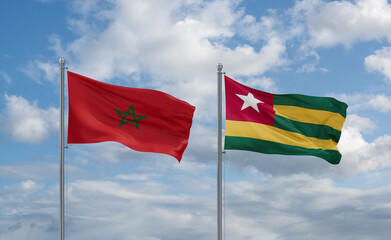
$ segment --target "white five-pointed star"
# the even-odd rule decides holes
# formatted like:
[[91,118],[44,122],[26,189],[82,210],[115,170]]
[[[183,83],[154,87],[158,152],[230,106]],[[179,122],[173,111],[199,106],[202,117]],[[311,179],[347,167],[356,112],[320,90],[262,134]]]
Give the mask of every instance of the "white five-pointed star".
[[247,96],[238,94],[235,94],[245,102],[243,104],[241,110],[248,108],[246,107],[251,107],[257,111],[258,113],[259,111],[257,104],[260,103],[265,103],[257,99],[253,96],[254,95],[250,93],[249,92]]

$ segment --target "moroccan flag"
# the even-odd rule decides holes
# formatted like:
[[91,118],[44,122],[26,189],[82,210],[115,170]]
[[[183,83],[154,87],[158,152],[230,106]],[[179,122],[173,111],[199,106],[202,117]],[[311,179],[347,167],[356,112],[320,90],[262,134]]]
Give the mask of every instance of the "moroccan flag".
[[272,94],[253,89],[243,85],[225,76],[226,112],[225,149],[246,150],[269,154],[302,155],[310,155],[319,157],[333,164],[339,164],[341,156],[337,148],[337,144],[340,138],[342,127],[346,117],[346,113],[347,105],[333,98],[327,97],[317,97],[294,94],[286,94],[282,95]]
[[180,161],[187,145],[195,107],[185,102],[165,93],[159,91],[124,87],[112,85],[97,81],[68,71],[69,107],[68,143],[95,143],[109,141],[119,142],[136,151],[161,153],[170,155]]

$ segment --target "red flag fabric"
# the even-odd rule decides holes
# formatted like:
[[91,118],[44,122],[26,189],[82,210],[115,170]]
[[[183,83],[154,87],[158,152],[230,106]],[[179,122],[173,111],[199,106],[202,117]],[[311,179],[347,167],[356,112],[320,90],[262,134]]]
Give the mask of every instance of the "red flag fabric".
[[84,76],[68,71],[69,114],[68,133],[68,143],[95,143],[109,141],[119,142],[136,151],[161,153],[173,156],[180,162],[183,154],[187,146],[195,107],[166,93],[154,90],[123,87],[100,82]]

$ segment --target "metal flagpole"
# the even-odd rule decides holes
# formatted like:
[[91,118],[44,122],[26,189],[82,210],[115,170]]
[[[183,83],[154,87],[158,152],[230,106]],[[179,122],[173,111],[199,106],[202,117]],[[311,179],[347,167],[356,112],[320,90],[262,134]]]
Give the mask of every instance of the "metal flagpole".
[[217,69],[218,91],[218,161],[217,168],[218,166],[217,173],[217,183],[218,207],[218,240],[222,240],[222,73],[223,64],[219,63],[217,65]]
[[61,58],[59,59],[60,67],[60,121],[60,240],[64,240],[64,225],[65,221],[64,214],[64,81],[65,59]]

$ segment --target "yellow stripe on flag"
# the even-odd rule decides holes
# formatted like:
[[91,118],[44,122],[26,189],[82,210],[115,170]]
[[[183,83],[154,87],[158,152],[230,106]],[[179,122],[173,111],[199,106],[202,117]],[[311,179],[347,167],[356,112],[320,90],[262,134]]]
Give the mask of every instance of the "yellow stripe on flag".
[[345,118],[340,115],[340,114],[332,112],[327,111],[310,109],[293,106],[279,105],[274,105],[274,109],[276,114],[296,121],[321,125],[326,125],[331,127],[339,131],[341,131]]
[[299,133],[296,133],[284,130],[267,125],[256,123],[251,122],[239,121],[226,120],[226,126],[225,135],[230,136],[243,137],[259,139],[269,141],[276,142],[289,145],[301,147],[312,149],[320,149],[337,150],[337,143],[332,140],[324,140],[305,136]]

